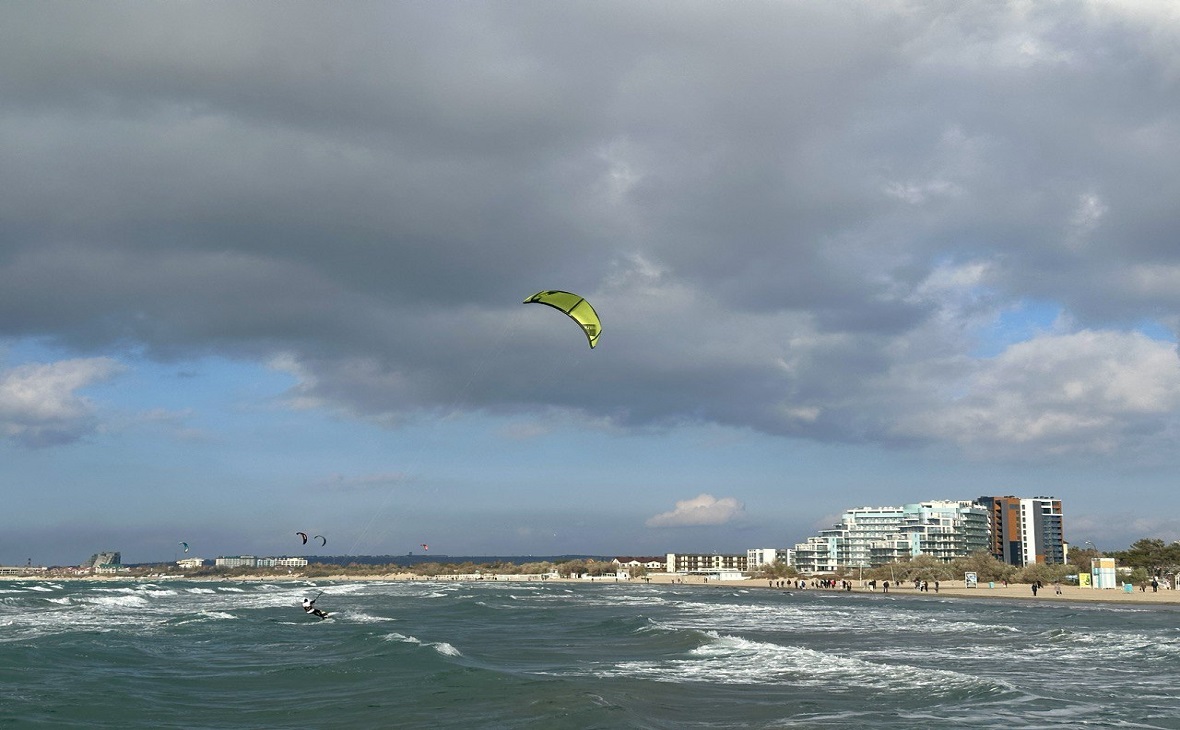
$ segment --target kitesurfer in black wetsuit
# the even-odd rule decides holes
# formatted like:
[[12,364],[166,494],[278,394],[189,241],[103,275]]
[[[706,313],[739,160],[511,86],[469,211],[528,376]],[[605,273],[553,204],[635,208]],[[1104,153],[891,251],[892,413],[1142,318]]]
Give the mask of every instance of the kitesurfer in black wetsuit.
[[304,598],[302,602],[302,606],[305,613],[309,613],[321,618],[328,618],[328,613],[314,607],[315,602],[318,597],[317,595],[316,599],[310,599]]

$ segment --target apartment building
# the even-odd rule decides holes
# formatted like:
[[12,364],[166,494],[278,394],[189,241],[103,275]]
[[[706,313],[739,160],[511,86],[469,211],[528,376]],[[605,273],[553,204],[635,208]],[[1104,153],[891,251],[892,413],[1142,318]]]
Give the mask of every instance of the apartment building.
[[981,496],[974,502],[987,510],[989,515],[988,550],[994,557],[1009,565],[1022,566],[1041,563],[1050,564],[1064,564],[1067,556],[1067,545],[1064,540],[1062,504],[1060,500],[1049,497],[1021,498],[1013,496]]

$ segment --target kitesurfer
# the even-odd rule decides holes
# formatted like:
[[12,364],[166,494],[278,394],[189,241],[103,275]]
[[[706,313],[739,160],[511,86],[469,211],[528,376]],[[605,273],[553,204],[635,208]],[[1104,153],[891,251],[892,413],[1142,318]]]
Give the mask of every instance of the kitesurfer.
[[318,594],[315,599],[310,599],[304,598],[302,601],[302,607],[305,613],[309,613],[321,618],[328,618],[328,613],[317,608],[315,608],[315,601],[319,598]]

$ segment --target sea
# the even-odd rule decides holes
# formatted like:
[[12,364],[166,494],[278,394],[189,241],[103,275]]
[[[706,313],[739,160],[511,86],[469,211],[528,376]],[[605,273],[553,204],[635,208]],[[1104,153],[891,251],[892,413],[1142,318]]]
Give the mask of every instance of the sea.
[[[875,728],[1180,728],[1180,609],[1005,599],[967,599],[927,594],[781,590],[741,583],[718,585],[649,584],[644,582],[452,581],[423,580],[407,582],[214,582],[12,581],[0,583],[0,728]],[[303,614],[299,601],[315,595],[328,620]]]

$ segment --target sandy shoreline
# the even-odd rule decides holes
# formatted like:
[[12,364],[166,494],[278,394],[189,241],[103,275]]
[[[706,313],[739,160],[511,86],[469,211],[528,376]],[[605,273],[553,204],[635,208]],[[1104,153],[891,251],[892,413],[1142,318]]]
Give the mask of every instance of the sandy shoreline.
[[[671,584],[705,588],[758,589],[796,592],[802,590],[841,593],[835,589],[795,588],[793,582],[778,588],[778,582],[755,578],[739,581],[726,581],[659,574],[627,580],[617,580],[613,577],[584,578],[542,578],[536,575],[495,575],[423,576],[410,573],[389,573],[385,574],[350,575],[342,574],[310,577],[297,574],[267,574],[227,577],[213,577],[100,575],[88,576],[0,576],[0,583],[23,582],[105,581],[118,582],[156,582],[174,580],[185,580],[240,583],[245,582],[276,582],[321,583],[366,581],[463,582],[486,581],[511,582],[611,583],[617,582]],[[943,581],[936,593],[932,585],[925,592],[914,589],[913,583],[890,587],[888,595],[928,598],[1002,599],[1057,602],[1113,603],[1147,605],[1180,605],[1180,591],[1162,589],[1154,593],[1149,586],[1145,592],[1136,587],[1131,593],[1121,589],[1097,589],[1062,585],[1062,594],[1056,594],[1051,584],[1034,595],[1029,584],[996,584],[991,588],[987,583],[968,589],[962,581]],[[883,594],[880,582],[875,591],[854,581],[853,593],[868,593]]]

